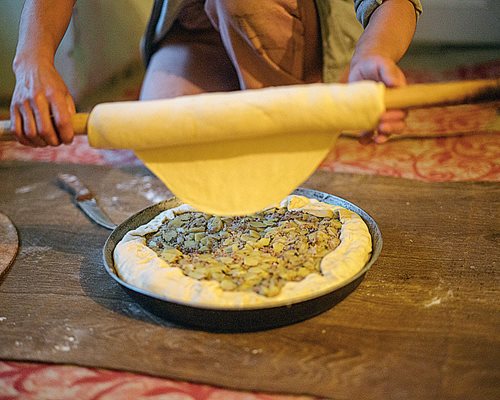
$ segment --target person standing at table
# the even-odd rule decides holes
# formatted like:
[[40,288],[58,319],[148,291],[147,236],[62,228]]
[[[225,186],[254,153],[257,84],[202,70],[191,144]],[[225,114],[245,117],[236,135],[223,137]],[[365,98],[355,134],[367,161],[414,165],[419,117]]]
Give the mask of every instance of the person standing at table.
[[[147,68],[141,92],[141,100],[159,99],[206,92],[251,89],[273,86],[326,82],[372,80],[381,82],[390,87],[406,85],[405,77],[397,64],[410,45],[422,7],[418,0],[168,0],[156,0],[143,42],[143,52]],[[76,0],[26,0],[21,17],[19,39],[13,66],[16,82],[11,104],[11,124],[19,143],[33,147],[54,146],[71,143],[74,135],[71,125],[71,115],[75,113],[74,101],[54,65],[55,53],[69,24]],[[385,112],[379,122],[378,133],[372,138],[377,142],[384,142],[389,135],[403,131],[405,112],[398,110]],[[355,21],[356,16],[364,28]]]

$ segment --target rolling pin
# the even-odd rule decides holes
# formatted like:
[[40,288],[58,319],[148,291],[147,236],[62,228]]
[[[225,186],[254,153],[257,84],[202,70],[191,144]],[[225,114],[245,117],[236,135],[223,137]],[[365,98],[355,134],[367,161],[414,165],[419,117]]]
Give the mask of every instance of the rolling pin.
[[[488,101],[496,101],[500,99],[500,77],[499,79],[460,81],[437,83],[414,84],[396,88],[385,88],[385,109],[406,109],[448,105],[467,104]],[[89,113],[77,113],[72,118],[72,123],[74,131],[76,135],[87,135]],[[10,128],[10,120],[0,121],[0,141],[14,141],[15,137]],[[237,102],[241,91],[224,93],[228,102]],[[175,102],[178,98],[169,100]]]

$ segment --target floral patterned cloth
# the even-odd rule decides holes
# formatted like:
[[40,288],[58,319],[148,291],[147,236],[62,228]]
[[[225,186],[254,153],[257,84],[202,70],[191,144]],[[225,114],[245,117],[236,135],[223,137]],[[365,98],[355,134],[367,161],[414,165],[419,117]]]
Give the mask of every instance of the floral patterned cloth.
[[69,400],[151,400],[155,399],[160,400],[314,400],[311,396],[289,396],[239,392],[210,386],[170,380],[122,372],[71,366],[51,365],[30,363],[0,362],[0,400]]

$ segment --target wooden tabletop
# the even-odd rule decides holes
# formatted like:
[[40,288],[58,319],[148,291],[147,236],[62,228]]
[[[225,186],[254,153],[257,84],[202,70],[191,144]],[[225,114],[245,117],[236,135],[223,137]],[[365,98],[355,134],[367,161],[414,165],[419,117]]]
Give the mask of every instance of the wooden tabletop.
[[55,183],[57,172],[75,173],[94,190],[106,210],[117,223],[138,210],[169,195],[167,191],[142,168],[112,169],[106,167],[25,163],[1,163],[0,168],[0,210],[10,218],[18,229],[21,245],[17,258],[0,283],[0,359],[41,361],[125,370],[240,389],[325,396],[337,399],[463,399],[498,398],[500,394],[498,278],[496,263],[500,255],[498,235],[499,185],[495,183],[455,183],[431,184],[384,177],[336,174],[318,172],[303,186],[335,194],[360,206],[378,222],[384,238],[382,254],[358,288],[334,308],[312,319],[286,327],[254,333],[224,334],[192,330],[161,320],[140,308],[105,272],[101,259],[101,249],[110,232],[90,222]]

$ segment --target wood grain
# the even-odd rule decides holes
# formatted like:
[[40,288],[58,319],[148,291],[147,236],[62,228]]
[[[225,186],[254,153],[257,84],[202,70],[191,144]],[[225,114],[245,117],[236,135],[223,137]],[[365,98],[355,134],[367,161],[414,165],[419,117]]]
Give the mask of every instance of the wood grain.
[[[18,257],[0,286],[0,358],[74,364],[125,370],[240,389],[325,396],[337,399],[367,398],[374,399],[473,399],[496,398],[500,395],[498,278],[496,261],[500,258],[498,236],[499,185],[494,183],[466,183],[432,184],[382,177],[317,173],[303,186],[332,193],[355,203],[372,215],[379,224],[385,240],[382,255],[356,291],[328,312],[298,324],[268,331],[242,334],[219,334],[187,329],[156,318],[129,299],[118,285],[106,275],[101,260],[101,249],[109,232],[93,224],[73,205],[69,196],[54,184],[56,173],[63,172],[77,174],[100,198],[106,210],[117,222],[149,204],[144,191],[138,190],[129,182],[143,182],[148,175],[142,168],[120,170],[101,167],[39,164],[3,163],[0,167],[0,208],[9,215],[19,230],[22,245]],[[149,177],[149,183],[165,196],[169,193]]]
[[4,214],[0,212],[0,280],[3,275],[11,265],[18,252],[19,242],[18,238],[17,231],[11,220]]

